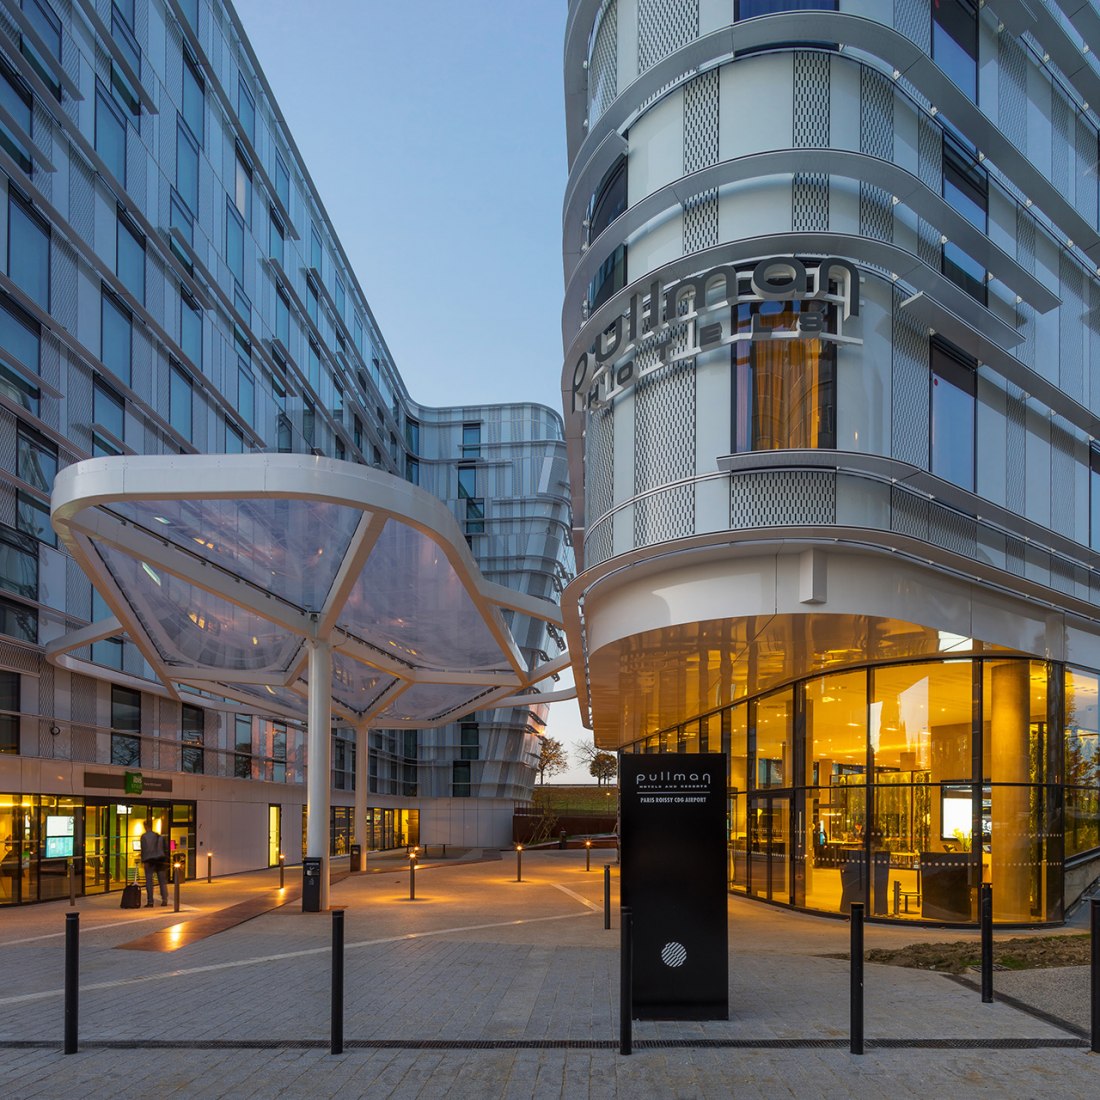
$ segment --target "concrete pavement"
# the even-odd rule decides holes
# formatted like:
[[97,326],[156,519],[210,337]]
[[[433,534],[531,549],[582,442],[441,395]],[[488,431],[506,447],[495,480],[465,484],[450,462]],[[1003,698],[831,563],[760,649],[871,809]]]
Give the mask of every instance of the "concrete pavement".
[[[120,911],[117,896],[81,900],[81,1053],[61,1055],[64,902],[0,913],[0,1088],[11,1097],[71,1096],[107,1091],[116,1096],[384,1096],[569,1097],[882,1096],[914,1096],[963,1088],[972,1096],[1094,1096],[1100,1063],[1083,1048],[1079,1034],[1002,1002],[984,1007],[976,992],[940,974],[867,965],[866,1056],[848,1054],[848,963],[822,956],[847,950],[848,925],[730,898],[730,1022],[635,1022],[635,1054],[618,1055],[618,932],[603,930],[601,861],[586,875],[583,852],[524,852],[524,882],[515,882],[515,857],[481,864],[432,860],[417,873],[417,901],[409,902],[406,860],[375,861],[373,873],[346,879],[332,887],[332,904],[346,906],[345,1054],[328,1054],[330,916],[301,913],[297,902],[168,953],[117,950],[122,944],[181,922],[171,910]],[[212,912],[272,888],[278,872],[185,884],[184,905],[193,914]],[[867,947],[977,935],[924,928],[867,926]]]

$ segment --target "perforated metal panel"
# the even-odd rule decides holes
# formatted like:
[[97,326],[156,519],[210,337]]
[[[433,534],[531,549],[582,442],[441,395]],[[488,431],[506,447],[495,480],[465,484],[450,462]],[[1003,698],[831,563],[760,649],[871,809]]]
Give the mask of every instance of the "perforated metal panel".
[[91,243],[94,239],[93,218],[93,178],[90,170],[79,157],[71,157],[69,165],[69,221],[77,235],[84,240]]
[[830,525],[835,523],[835,473],[828,471],[775,470],[730,476],[730,528],[734,530],[779,526],[799,526]]
[[998,57],[998,91],[997,114],[999,129],[1019,148],[1026,148],[1027,112],[1026,90],[1027,76],[1024,48],[1013,35],[1003,34],[997,37]]
[[0,406],[0,468],[11,473],[15,473],[17,468],[17,428],[18,420],[16,416],[6,408]]
[[37,671],[38,663],[37,655],[32,651],[5,641],[0,641],[0,666],[16,672],[31,673]]
[[1076,183],[1075,204],[1078,211],[1082,216],[1091,222],[1096,214],[1097,142],[1097,134],[1081,114],[1075,114],[1074,129],[1076,136],[1076,168],[1073,174]]
[[925,52],[930,52],[931,45],[930,41],[931,27],[930,0],[894,0],[894,25],[896,29],[914,42]]
[[86,452],[91,452],[92,383],[90,370],[81,362],[75,360],[70,356],[68,361],[66,375],[66,387],[68,416],[67,435],[75,446]]
[[[53,124],[49,114],[36,97],[33,106],[32,137],[46,155],[53,161],[54,158]],[[35,172],[34,177],[35,186],[39,188],[47,199],[52,201],[53,195],[53,173],[44,172]]]
[[72,752],[74,760],[94,761],[96,756],[97,691],[96,680],[75,673],[70,675],[70,701],[72,724]]
[[1084,397],[1084,363],[1082,342],[1087,332],[1080,323],[1085,311],[1083,272],[1067,253],[1062,253],[1060,260],[1060,294],[1062,305],[1058,312],[1059,319],[1058,376],[1060,388],[1080,402]]
[[716,245],[718,241],[719,230],[718,191],[717,188],[701,192],[683,205],[683,254],[689,254]]
[[684,173],[691,173],[717,162],[719,155],[719,75],[717,70],[712,70],[685,84],[683,92],[684,126]]
[[153,375],[153,348],[143,326],[134,325],[132,335],[132,366],[131,387],[142,399],[152,404],[154,400]]
[[950,551],[971,557],[977,553],[977,525],[974,519],[960,514],[940,505],[931,505],[928,514],[929,521],[928,538],[930,542]]
[[1074,192],[1074,182],[1071,177],[1073,141],[1073,131],[1070,105],[1055,87],[1051,93],[1051,121],[1053,130],[1051,152],[1051,181],[1061,195],[1072,198]]
[[126,190],[135,201],[144,209],[147,201],[148,161],[148,152],[144,144],[136,138],[131,129],[126,145]]
[[[694,359],[664,366],[640,380],[635,388],[635,493],[642,493],[693,475],[695,468],[696,395]],[[694,530],[694,485],[677,487],[650,498],[639,500],[635,506],[635,545],[640,546],[691,535]]]
[[1006,540],[1006,568],[1015,575],[1023,577],[1025,569],[1025,545],[1023,541],[1009,535]]
[[[860,152],[893,161],[894,127],[894,90],[887,77],[864,66],[860,71],[861,87],[860,116]],[[860,182],[860,235],[890,242],[893,238],[893,209],[890,196],[885,190]]]
[[90,613],[91,602],[91,585],[87,577],[73,559],[66,558],[66,600],[65,605],[69,614],[87,617]]
[[829,176],[824,173],[795,173],[792,182],[792,230],[806,232],[827,231],[829,227]]
[[1075,476],[1074,440],[1064,426],[1056,421],[1051,424],[1051,478],[1050,501],[1051,528],[1072,537],[1075,527]]
[[922,467],[928,466],[929,407],[929,357],[927,332],[901,309],[902,293],[894,286],[892,294],[892,400],[891,404],[892,438],[891,454],[894,458]]
[[1073,594],[1076,588],[1074,567],[1071,563],[1052,556],[1050,568],[1050,586],[1055,589],[1064,593]]
[[891,491],[891,530],[895,532],[924,540],[928,539],[929,515],[929,503],[927,499],[918,496],[898,486],[892,486]]
[[60,369],[61,343],[52,331],[42,330],[40,344],[40,375],[50,385],[59,389],[61,384]]
[[[827,55],[802,51],[795,53],[793,61],[794,86],[792,131],[794,147],[824,148],[830,143],[830,92],[831,64]],[[803,173],[794,175],[792,183],[792,229],[799,231],[827,231],[829,226],[829,176],[824,173]]]
[[[921,114],[918,118],[918,174],[923,183],[936,194],[940,194],[942,189],[942,132]],[[918,219],[918,254],[921,260],[939,270],[941,257],[940,229],[923,219]]]
[[[608,406],[592,413],[588,418],[585,439],[585,520],[586,526],[611,508],[614,498],[614,406]],[[586,564],[590,566],[606,559],[612,555],[612,525],[610,520],[586,534],[585,547]]]
[[640,74],[678,49],[698,37],[699,29],[699,0],[638,0],[638,70]]
[[50,272],[51,289],[50,294],[51,313],[65,329],[75,333],[77,322],[77,257],[75,249],[61,237],[55,235],[53,239]]
[[588,69],[589,113],[590,129],[617,95],[617,70],[618,62],[617,39],[618,35],[617,22],[618,0],[610,0],[605,4],[597,22],[597,28]]
[[1021,514],[1025,512],[1026,407],[1021,392],[1017,387],[1009,386],[1009,391],[1006,412],[1006,502],[1009,509]]
[[157,321],[170,332],[175,332],[178,328],[178,311],[174,322],[167,314],[165,296],[165,264],[154,252],[146,251],[146,308]]

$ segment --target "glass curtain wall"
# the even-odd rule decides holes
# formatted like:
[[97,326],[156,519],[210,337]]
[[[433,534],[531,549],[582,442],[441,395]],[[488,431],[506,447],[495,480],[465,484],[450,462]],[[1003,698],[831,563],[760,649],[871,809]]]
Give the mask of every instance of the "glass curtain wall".
[[979,885],[992,883],[995,921],[1020,925],[1062,920],[1064,860],[1100,850],[1099,675],[1020,658],[968,658],[878,666],[822,675],[650,735],[632,748],[641,752],[725,751],[728,761],[729,878],[732,889],[760,899],[830,913],[847,913],[853,901],[866,903],[868,914],[882,918],[966,924],[976,922]]

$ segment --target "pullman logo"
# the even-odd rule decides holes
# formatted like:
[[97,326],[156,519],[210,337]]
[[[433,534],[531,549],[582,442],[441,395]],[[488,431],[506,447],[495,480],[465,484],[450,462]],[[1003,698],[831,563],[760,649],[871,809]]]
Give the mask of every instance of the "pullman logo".
[[675,968],[683,965],[687,957],[687,953],[685,947],[677,942],[673,941],[666,944],[662,950],[661,955],[661,959],[667,966]]

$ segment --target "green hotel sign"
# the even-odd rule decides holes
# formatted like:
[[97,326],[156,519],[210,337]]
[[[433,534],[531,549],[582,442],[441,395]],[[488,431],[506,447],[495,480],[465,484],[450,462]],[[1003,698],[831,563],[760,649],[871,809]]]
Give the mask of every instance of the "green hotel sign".
[[139,795],[143,793],[143,777],[141,772],[127,771],[124,776],[124,793],[129,794],[135,794]]

